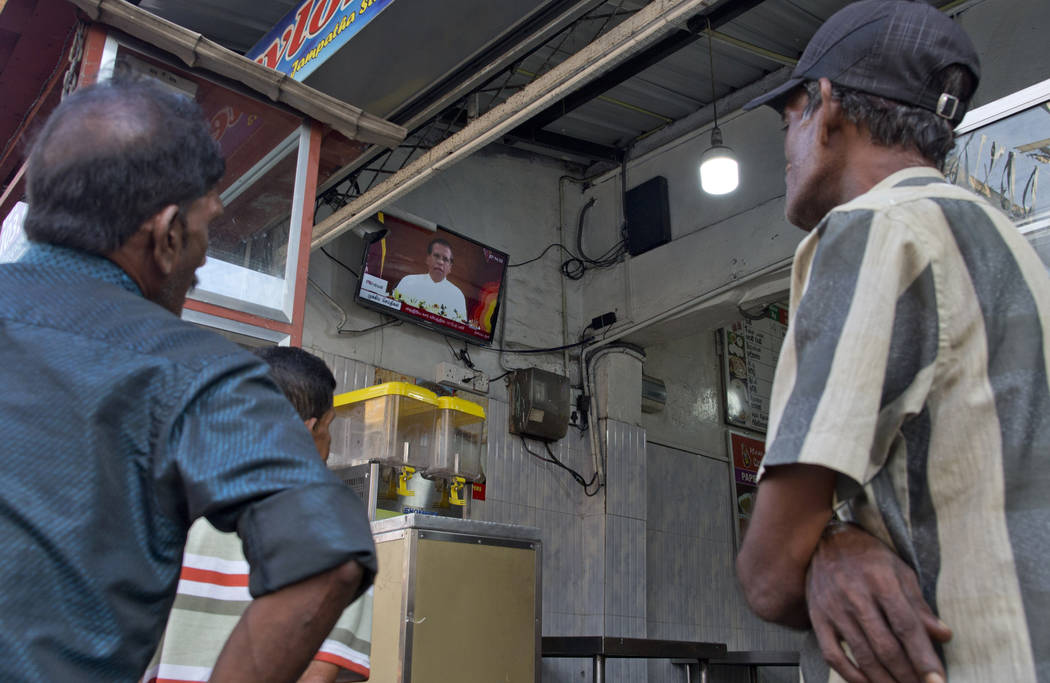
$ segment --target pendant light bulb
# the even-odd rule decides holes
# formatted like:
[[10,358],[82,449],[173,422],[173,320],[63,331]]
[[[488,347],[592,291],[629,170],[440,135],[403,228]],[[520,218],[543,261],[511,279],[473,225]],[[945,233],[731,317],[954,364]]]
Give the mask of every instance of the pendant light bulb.
[[734,191],[739,183],[739,165],[733,151],[723,143],[722,133],[718,125],[717,99],[715,93],[715,79],[713,55],[713,39],[714,33],[708,17],[707,26],[711,89],[711,101],[713,113],[713,127],[711,135],[711,146],[702,155],[699,168],[700,184],[703,191],[712,195],[723,195]]
[[735,155],[731,149],[723,144],[722,134],[720,128],[716,127],[712,130],[711,147],[706,150],[702,156],[699,170],[701,187],[704,192],[713,195],[721,195],[729,193],[735,190],[739,183],[739,165]]

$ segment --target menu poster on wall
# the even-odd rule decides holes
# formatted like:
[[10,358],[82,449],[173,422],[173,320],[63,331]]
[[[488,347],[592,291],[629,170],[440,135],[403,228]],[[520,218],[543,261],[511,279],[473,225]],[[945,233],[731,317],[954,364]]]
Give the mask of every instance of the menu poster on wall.
[[753,510],[757,488],[757,473],[766,448],[763,440],[729,429],[729,449],[731,456],[733,478],[732,487],[735,527],[738,545],[743,538]]
[[729,327],[721,330],[723,350],[723,376],[726,394],[725,419],[728,424],[764,432],[767,428],[769,417],[769,407],[774,373],[780,350],[786,335],[788,311],[786,307],[774,304],[766,308],[763,317],[738,321]]

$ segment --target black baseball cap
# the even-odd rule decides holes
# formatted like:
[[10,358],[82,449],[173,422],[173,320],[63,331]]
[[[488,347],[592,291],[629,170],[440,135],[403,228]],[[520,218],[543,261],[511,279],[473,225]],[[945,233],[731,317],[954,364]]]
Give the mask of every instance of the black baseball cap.
[[953,64],[959,64],[970,70],[975,80],[979,79],[979,58],[967,34],[947,15],[924,2],[909,0],[862,0],[848,5],[831,16],[815,33],[787,82],[773,90],[748,102],[743,108],[748,111],[765,104],[781,109],[788,95],[804,81],[826,77],[834,84],[930,110],[956,124],[965,113],[965,104],[953,96],[942,93],[932,80],[941,70]]

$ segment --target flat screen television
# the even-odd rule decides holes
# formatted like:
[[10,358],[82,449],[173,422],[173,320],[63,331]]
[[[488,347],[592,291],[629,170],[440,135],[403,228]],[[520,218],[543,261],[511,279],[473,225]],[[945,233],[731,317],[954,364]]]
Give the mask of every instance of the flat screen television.
[[464,339],[483,344],[492,343],[499,313],[508,259],[506,253],[432,223],[399,211],[382,211],[370,218],[365,225],[368,230],[362,265],[362,273],[355,299],[360,305]]

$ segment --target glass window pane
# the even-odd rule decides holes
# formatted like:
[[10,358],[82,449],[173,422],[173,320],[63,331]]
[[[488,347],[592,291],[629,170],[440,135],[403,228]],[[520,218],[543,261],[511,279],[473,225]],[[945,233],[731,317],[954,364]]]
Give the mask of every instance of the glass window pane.
[[984,196],[1010,216],[1020,228],[1050,218],[1050,192],[1039,186],[1050,181],[1050,108],[1047,101],[959,136],[946,164],[947,175],[952,182],[972,190]]
[[117,60],[136,72],[153,77],[168,87],[193,97],[200,106],[226,161],[226,172],[217,187],[226,211],[210,226],[207,264],[198,271],[200,285],[189,294],[193,298],[281,320],[288,319],[287,301],[294,282],[287,282],[291,220],[298,158],[300,117],[151,56],[120,45]]
[[223,194],[225,213],[210,227],[208,258],[215,258],[259,272],[281,278],[285,275],[298,147],[296,143],[277,158],[268,169],[259,169],[261,174],[253,178],[251,183]]

